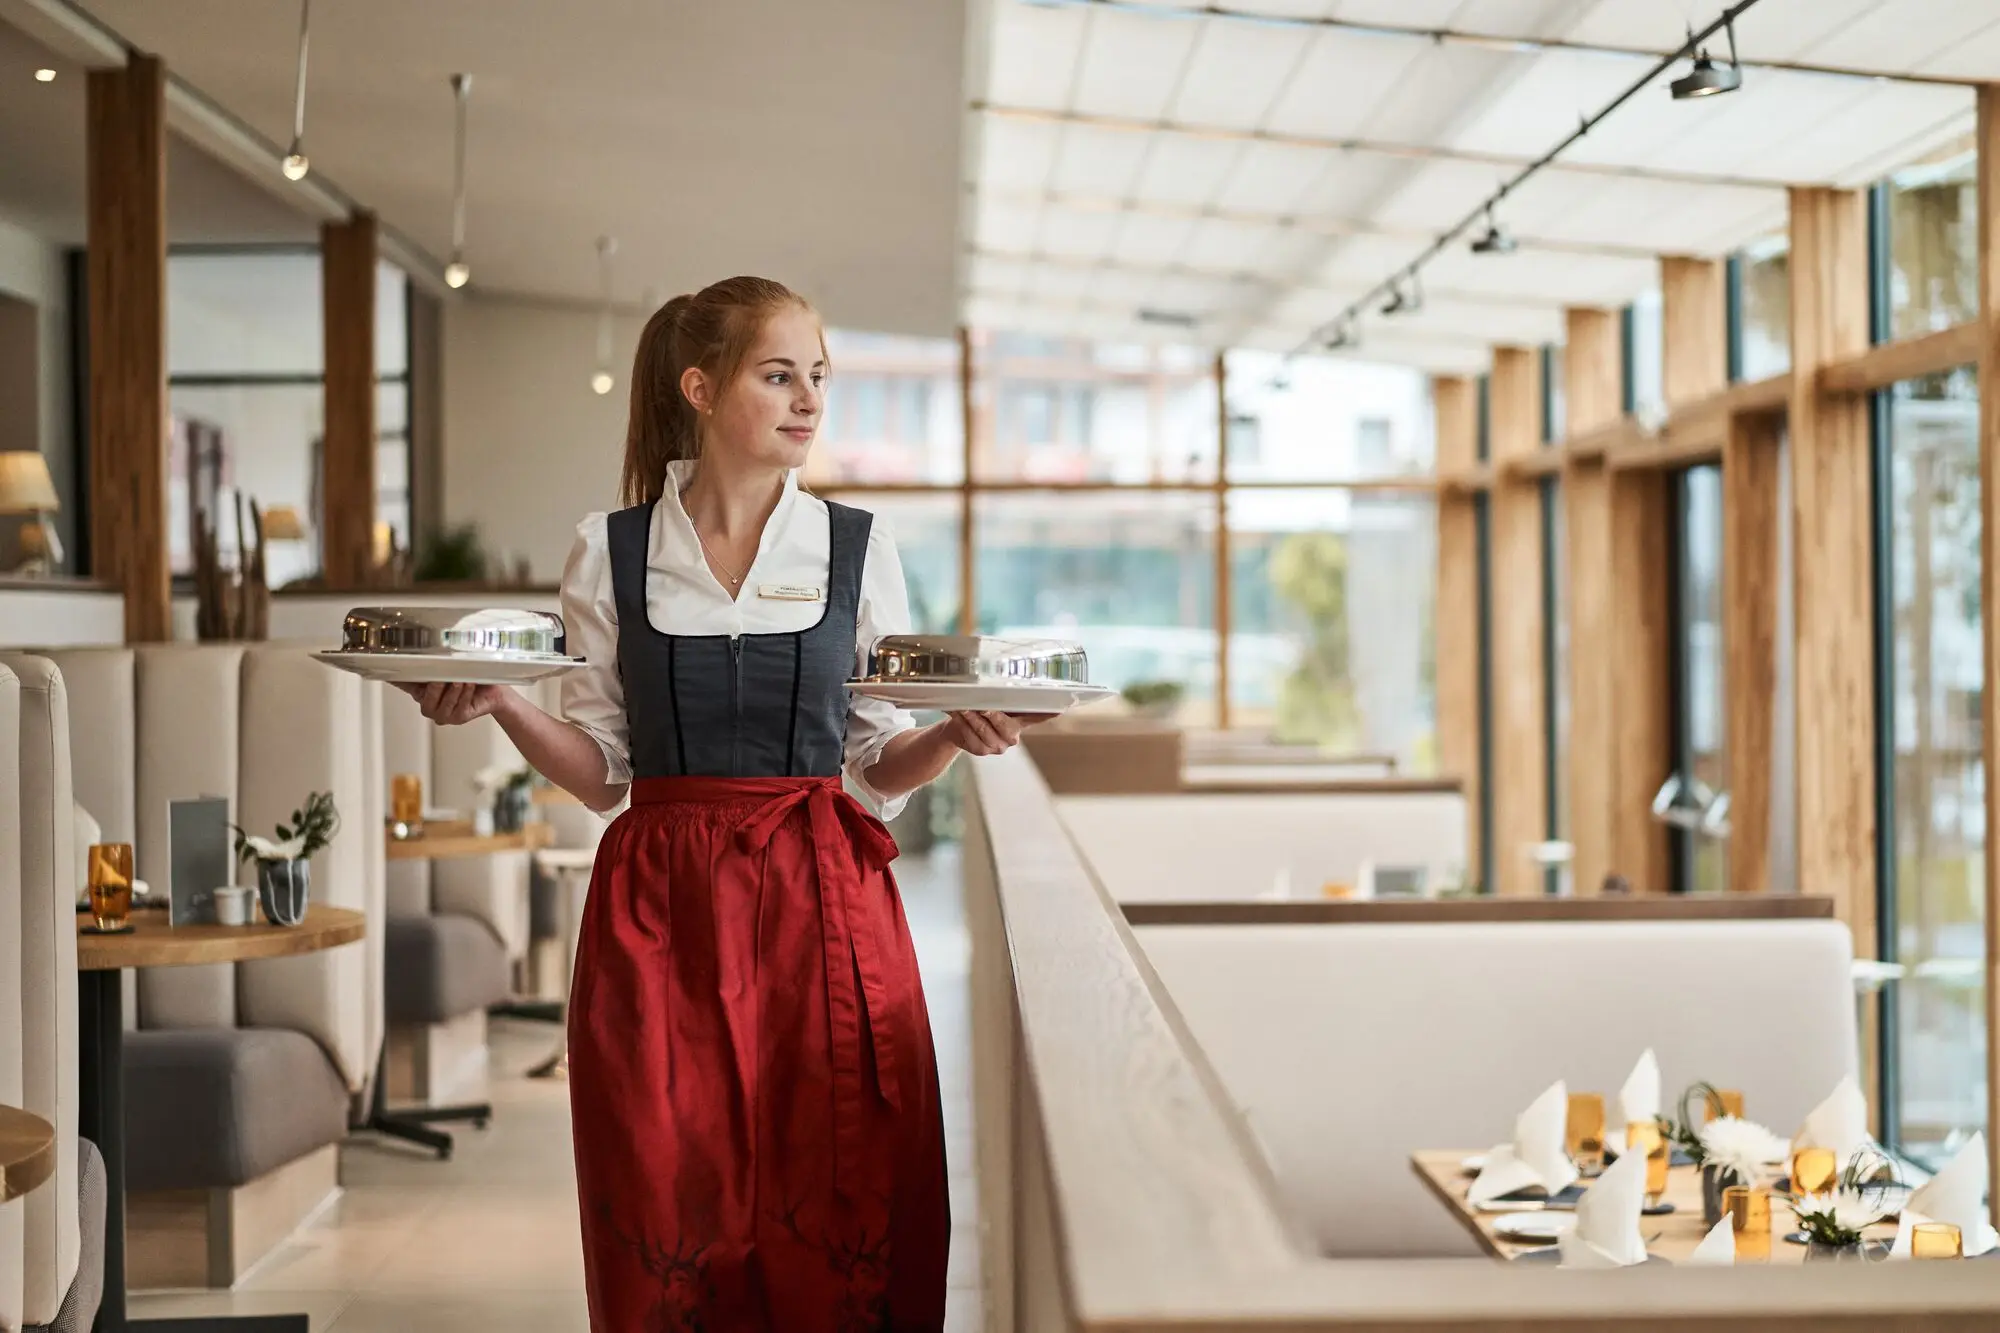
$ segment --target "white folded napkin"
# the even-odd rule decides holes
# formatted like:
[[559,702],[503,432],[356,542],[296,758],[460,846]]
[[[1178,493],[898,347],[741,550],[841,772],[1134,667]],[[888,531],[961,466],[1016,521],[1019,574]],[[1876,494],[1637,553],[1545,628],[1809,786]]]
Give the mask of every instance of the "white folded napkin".
[[1539,1186],[1552,1195],[1572,1184],[1580,1174],[1566,1152],[1568,1097],[1565,1083],[1559,1080],[1538,1097],[1517,1117],[1513,1142],[1493,1147],[1468,1192],[1468,1201],[1476,1206],[1523,1189]]
[[1629,1152],[1608,1168],[1584,1194],[1576,1207],[1576,1225],[1558,1238],[1561,1268],[1617,1268],[1644,1263],[1648,1257],[1639,1228],[1648,1166],[1643,1156]]
[[1732,1218],[1725,1214],[1683,1262],[1686,1266],[1734,1266],[1734,1234]]
[[1637,1121],[1656,1121],[1660,1112],[1660,1072],[1655,1052],[1649,1047],[1641,1055],[1614,1101],[1611,1120],[1606,1129],[1606,1146],[1613,1154],[1622,1155],[1625,1150],[1625,1131],[1627,1124]]
[[1987,1186],[1988,1158],[1983,1133],[1976,1133],[1930,1181],[1913,1192],[1902,1209],[1896,1240],[1891,1251],[1891,1258],[1909,1258],[1912,1226],[1919,1221],[1942,1222],[1959,1227],[1964,1256],[1980,1256],[2000,1245],[2000,1233],[1996,1233],[1984,1198]]
[[1793,1141],[1793,1148],[1818,1147],[1830,1149],[1835,1153],[1838,1168],[1844,1170],[1855,1155],[1870,1145],[1866,1099],[1852,1075],[1845,1076],[1829,1096],[1807,1116],[1803,1126]]
[[1259,901],[1283,901],[1292,898],[1292,878],[1289,864],[1279,868],[1270,887],[1258,894]]

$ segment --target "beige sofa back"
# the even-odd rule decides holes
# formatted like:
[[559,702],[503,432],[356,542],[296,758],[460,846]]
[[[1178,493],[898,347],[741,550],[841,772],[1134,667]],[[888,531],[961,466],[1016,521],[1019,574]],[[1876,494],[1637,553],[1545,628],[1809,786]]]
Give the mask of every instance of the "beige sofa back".
[[1264,1146],[1298,1216],[1329,1258],[1467,1256],[1478,1253],[1468,1236],[1411,1172],[1415,1150],[1483,1150],[1510,1137],[1515,1115],[1558,1077],[1575,1090],[1615,1094],[1643,1049],[1653,1047],[1661,1064],[1664,1113],[1696,1079],[1744,1091],[1748,1116],[1787,1136],[1857,1063],[1850,935],[1832,920],[1708,923],[1436,925],[1146,926],[1134,930],[1162,985]]
[[[134,842],[136,870],[156,896],[169,892],[167,834],[171,801],[206,796],[229,798],[233,823],[268,834],[312,791],[331,791],[342,819],[341,833],[312,862],[313,901],[356,909],[380,921],[384,883],[379,752],[380,686],[325,666],[294,646],[174,645],[49,652],[66,679],[71,706],[72,767],[77,801],[97,819],[107,840]],[[302,1031],[319,1042],[354,1093],[365,1090],[380,1042],[381,944],[377,930],[358,944],[297,958],[139,972],[135,1024],[143,1029],[264,1025]],[[237,883],[255,884],[254,865],[237,868]]]
[[[55,1319],[76,1276],[82,1248],[79,1212],[77,975],[74,897],[79,875],[74,864],[68,709],[63,679],[52,663],[40,658],[0,652],[0,669],[16,680],[19,701],[18,768],[7,760],[11,752],[0,740],[0,787],[11,770],[18,774],[21,1012],[14,1030],[20,1032],[21,1106],[55,1126],[58,1162],[52,1180],[19,1202],[24,1230],[23,1306],[27,1325],[48,1324]],[[8,858],[0,857],[0,879]]]
[[1355,886],[1363,863],[1428,866],[1433,882],[1464,869],[1467,825],[1464,797],[1453,791],[1131,795],[1074,795],[1054,797],[1056,808],[1075,845],[1105,888],[1120,902],[1253,899],[1271,890],[1283,870],[1295,896],[1316,897],[1326,882]]
[[[11,671],[0,665],[0,919],[21,920],[23,908],[20,858],[9,850],[21,846],[21,781],[18,761],[21,705],[20,683]],[[0,1104],[19,1107],[24,1103],[23,949],[19,940],[13,940],[10,947],[0,947]],[[25,1297],[26,1199],[18,1199],[0,1206],[0,1329],[17,1329],[24,1321]],[[11,931],[0,942],[7,945]]]

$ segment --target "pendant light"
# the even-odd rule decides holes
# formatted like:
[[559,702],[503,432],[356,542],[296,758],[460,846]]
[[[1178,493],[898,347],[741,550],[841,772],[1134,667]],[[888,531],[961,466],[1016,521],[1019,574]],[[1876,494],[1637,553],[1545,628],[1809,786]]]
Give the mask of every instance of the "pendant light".
[[301,0],[301,20],[298,44],[295,89],[294,130],[290,146],[282,164],[283,174],[291,181],[302,181],[310,171],[309,160],[305,154],[303,141],[309,33],[310,0]]
[[455,289],[464,287],[469,279],[469,268],[463,259],[465,223],[465,167],[466,111],[472,77],[469,73],[457,73],[451,76],[455,102],[454,170],[452,238],[451,259],[444,272],[444,279],[448,287]]
[[1469,249],[1476,254],[1509,254],[1516,249],[1515,239],[1498,223],[1489,205],[1486,215],[1486,228],[1483,234],[1472,240]]
[[611,367],[612,322],[610,260],[616,249],[616,241],[613,237],[605,236],[598,239],[597,246],[599,261],[601,302],[597,334],[597,368],[591,379],[591,389],[599,396],[609,395],[616,382]]
[[1725,23],[1730,56],[1727,66],[1716,65],[1705,48],[1698,49],[1687,74],[1670,82],[1670,92],[1674,101],[1712,96],[1733,91],[1741,87],[1742,77],[1735,44],[1733,19]]

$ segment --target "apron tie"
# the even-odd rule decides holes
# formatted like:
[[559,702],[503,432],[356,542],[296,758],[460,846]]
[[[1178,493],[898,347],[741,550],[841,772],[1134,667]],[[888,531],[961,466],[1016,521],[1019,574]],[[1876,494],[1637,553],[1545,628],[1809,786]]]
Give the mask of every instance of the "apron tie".
[[764,802],[736,832],[740,847],[761,850],[798,809],[805,812],[818,875],[832,1048],[836,1185],[853,1198],[847,1173],[862,1160],[864,1026],[871,1044],[878,1086],[888,1105],[901,1110],[895,1018],[889,1013],[887,982],[878,931],[857,900],[865,871],[884,869],[899,852],[887,828],[843,788],[837,777],[804,785]]

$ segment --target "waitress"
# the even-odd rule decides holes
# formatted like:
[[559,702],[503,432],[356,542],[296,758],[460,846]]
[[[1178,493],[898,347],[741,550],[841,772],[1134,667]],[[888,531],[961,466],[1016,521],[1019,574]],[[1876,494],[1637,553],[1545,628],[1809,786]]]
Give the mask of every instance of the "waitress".
[[531,765],[597,811],[632,802],[602,838],[581,932],[569,1016],[570,1085],[591,1327],[601,1333],[678,1329],[823,1333],[942,1328],[950,1225],[935,1055],[911,938],[889,866],[896,849],[881,821],[843,788],[843,776],[889,819],[913,790],[941,776],[959,752],[996,755],[1016,743],[1022,722],[1002,714],[959,713],[924,729],[889,704],[852,697],[844,687],[875,640],[910,629],[902,572],[893,542],[865,513],[804,494],[795,483],[822,417],[829,364],[818,316],[802,298],[773,281],[736,277],[667,303],[645,325],[634,362],[620,511],[583,521],[561,587],[569,651],[588,660],[564,679],[564,722],[504,686],[408,686],[430,720],[451,725],[493,715]]

